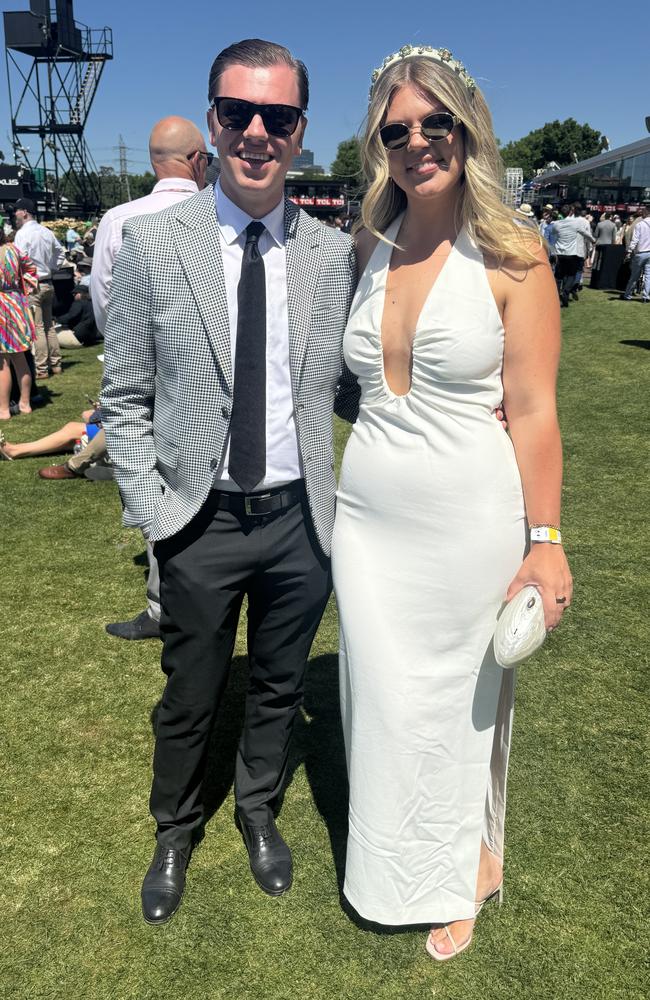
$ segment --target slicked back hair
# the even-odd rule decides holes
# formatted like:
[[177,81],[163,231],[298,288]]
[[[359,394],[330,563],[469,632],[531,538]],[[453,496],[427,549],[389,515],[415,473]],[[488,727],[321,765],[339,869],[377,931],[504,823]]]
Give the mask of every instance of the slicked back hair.
[[276,43],[260,39],[246,39],[231,45],[220,52],[213,62],[209,76],[208,99],[210,104],[217,94],[220,78],[228,66],[237,64],[252,67],[268,67],[279,64],[289,65],[295,72],[298,84],[301,109],[307,110],[309,99],[309,83],[307,70],[303,62],[295,58],[287,48]]

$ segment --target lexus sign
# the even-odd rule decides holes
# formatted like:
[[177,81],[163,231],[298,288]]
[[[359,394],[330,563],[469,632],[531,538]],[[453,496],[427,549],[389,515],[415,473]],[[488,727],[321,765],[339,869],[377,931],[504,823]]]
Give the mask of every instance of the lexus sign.
[[25,168],[20,168],[14,165],[0,164],[0,202],[7,202],[14,201],[23,196],[23,184],[22,175]]

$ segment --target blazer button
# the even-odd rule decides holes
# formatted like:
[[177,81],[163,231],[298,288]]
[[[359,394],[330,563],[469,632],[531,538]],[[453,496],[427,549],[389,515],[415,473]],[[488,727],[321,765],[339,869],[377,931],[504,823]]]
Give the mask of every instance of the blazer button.
[[230,416],[230,409],[227,405],[223,405],[221,410],[222,416],[227,420]]
[[210,460],[209,466],[212,471],[213,471],[217,468],[219,464],[218,459],[214,458]]

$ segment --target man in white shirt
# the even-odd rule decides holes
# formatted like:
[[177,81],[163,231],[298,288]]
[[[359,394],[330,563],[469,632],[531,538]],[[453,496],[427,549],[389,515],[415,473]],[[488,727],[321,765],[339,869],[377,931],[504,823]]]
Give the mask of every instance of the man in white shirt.
[[52,310],[54,294],[53,273],[65,263],[65,250],[51,231],[35,221],[35,206],[30,200],[21,198],[15,202],[15,219],[17,231],[15,239],[15,246],[29,257],[36,266],[38,277],[38,286],[29,296],[29,303],[33,310],[36,330],[36,339],[34,347],[36,379],[42,380],[61,372],[61,351],[52,321]]
[[116,206],[105,213],[98,227],[94,245],[91,276],[91,293],[96,323],[102,336],[106,323],[113,267],[122,243],[122,228],[125,221],[132,217],[157,212],[196,193],[204,187],[207,167],[213,156],[207,153],[204,139],[198,128],[189,120],[174,115],[161,120],[153,127],[149,141],[149,152],[151,163],[157,182],[150,195]]
[[641,218],[635,226],[629,245],[625,260],[630,260],[630,277],[623,295],[623,300],[630,301],[640,277],[643,273],[642,300],[645,304],[650,302],[650,206],[644,205],[641,211]]
[[[105,330],[114,264],[122,244],[122,226],[127,219],[160,211],[195,194],[204,187],[207,167],[212,159],[212,154],[207,153],[204,139],[198,128],[189,120],[174,115],[161,120],[153,127],[149,141],[150,161],[158,181],[149,195],[114,207],[104,215],[97,230],[91,274],[91,292],[96,324],[102,336]],[[105,629],[110,635],[129,640],[140,640],[160,637],[160,615],[159,574],[157,564],[146,528],[143,532],[146,541],[149,566],[147,585],[148,607],[130,620],[108,624]]]
[[105,338],[105,372],[101,403],[107,442],[124,502],[124,524],[149,529],[161,569],[163,666],[167,679],[157,719],[151,809],[157,823],[155,855],[142,885],[142,912],[147,923],[165,923],[181,904],[189,855],[206,819],[202,791],[211,731],[227,678],[243,599],[247,597],[249,672],[245,719],[235,770],[237,816],[255,881],[264,892],[276,897],[292,885],[292,855],[275,824],[287,764],[290,735],[301,703],[306,660],[331,589],[329,555],[336,503],[331,409],[352,420],[358,411],[359,387],[342,365],[342,340],[357,273],[352,238],[321,225],[284,197],[284,179],[302,144],[309,95],[306,68],[282,46],[251,38],[221,52],[210,70],[208,127],[221,164],[220,183],[163,212],[128,222],[116,268]]
[[594,241],[588,221],[577,214],[582,210],[580,205],[565,205],[562,209],[563,218],[552,223],[550,231],[554,241],[554,247],[557,257],[555,275],[562,307],[568,307],[570,294],[577,298],[576,277],[582,270],[585,254]]

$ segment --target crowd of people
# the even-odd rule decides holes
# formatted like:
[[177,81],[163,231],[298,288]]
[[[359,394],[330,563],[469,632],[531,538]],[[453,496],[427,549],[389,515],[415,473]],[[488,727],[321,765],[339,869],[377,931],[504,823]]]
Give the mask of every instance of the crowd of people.
[[[0,219],[0,421],[31,413],[33,405],[41,404],[38,384],[62,373],[62,348],[81,347],[98,342],[99,337],[90,302],[91,236],[81,248],[81,237],[66,251],[52,231],[37,221],[34,203],[22,197],[14,203],[13,227],[8,220]],[[54,278],[58,279],[58,293],[55,294]]]
[[583,286],[584,270],[600,269],[604,246],[619,245],[624,247],[625,285],[621,298],[629,302],[635,293],[640,293],[642,302],[650,302],[650,206],[643,206],[623,217],[616,212],[604,211],[596,216],[579,203],[567,204],[558,209],[548,203],[536,211],[527,203],[522,203],[517,210],[518,215],[532,225],[536,225],[547,244],[550,262],[555,274],[562,307],[567,308],[572,299],[577,301]]
[[[306,661],[334,582],[341,624],[340,693],[351,792],[344,895],[360,916],[384,925],[430,924],[425,949],[436,962],[451,959],[469,946],[481,906],[502,892],[506,784],[514,697],[513,675],[496,661],[491,639],[503,605],[531,584],[538,589],[546,629],[555,629],[572,600],[572,582],[560,531],[562,455],[555,400],[562,306],[575,298],[587,254],[615,232],[604,218],[593,228],[575,205],[534,225],[529,206],[514,212],[501,201],[499,154],[487,105],[475,81],[447,49],[403,46],[374,72],[362,156],[368,188],[354,236],[317,222],[284,197],[285,177],[302,144],[309,98],[308,71],[284,46],[251,38],[219,52],[209,72],[207,127],[222,170],[216,184],[205,184],[212,157],[198,128],[183,118],[165,118],[151,131],[150,156],[157,181],[151,195],[108,211],[98,226],[93,250],[91,303],[98,334],[104,337],[104,376],[100,404],[38,443],[0,446],[7,459],[82,444],[80,452],[45,478],[76,478],[91,449],[107,449],[121,494],[124,525],[142,530],[150,562],[148,607],[134,619],[108,628],[123,639],[162,638],[165,687],[158,712],[150,808],[156,822],[156,847],[140,893],[147,923],[166,923],[181,905],[191,853],[204,825],[203,785],[211,732],[230,666],[242,602],[248,600],[249,683],[235,778],[236,817],[256,884],[271,897],[289,891],[293,881],[293,856],[276,825],[294,721],[301,703]],[[26,354],[35,336],[36,377],[55,377],[61,370],[60,345],[50,326],[52,272],[66,254],[21,205],[28,229],[8,253],[6,296],[24,332],[14,343]],[[332,412],[353,423],[336,491]],[[65,315],[79,329],[91,317],[83,291]],[[628,247],[636,253],[646,216],[633,230]],[[18,395],[19,412],[28,414],[27,395]]]

